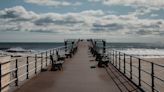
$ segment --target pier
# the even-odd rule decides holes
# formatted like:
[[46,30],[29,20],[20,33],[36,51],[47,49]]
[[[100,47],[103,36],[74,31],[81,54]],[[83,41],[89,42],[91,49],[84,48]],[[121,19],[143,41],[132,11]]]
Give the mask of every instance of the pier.
[[[146,61],[146,62],[150,63],[151,67],[150,80],[150,84],[146,82],[149,86],[149,91],[145,90],[143,86],[143,82],[141,73],[143,73],[143,69],[141,64],[142,59],[137,58],[139,65],[137,63],[137,70],[133,69],[135,66],[132,62],[133,57],[120,52],[114,51],[113,50],[108,53],[106,49],[106,41],[100,39],[100,40],[65,40],[65,46],[46,51],[35,55],[36,56],[28,56],[20,60],[25,59],[25,64],[18,61],[21,59],[15,59],[11,62],[12,64],[12,68],[10,71],[3,73],[1,71],[1,92],[11,91],[14,92],[158,92],[154,85],[154,79],[157,78],[163,83],[161,78],[154,75],[154,68],[153,68],[156,64]],[[71,56],[65,59],[61,70],[52,70],[52,63],[50,59],[50,55],[55,55],[59,54],[60,56],[65,55],[71,52]],[[109,59],[107,65],[108,66],[98,67],[98,61],[96,61],[96,57],[91,52],[90,48],[100,53],[104,56]],[[9,75],[11,80],[6,83],[2,84],[2,77]],[[97,45],[99,42],[102,43],[102,47]],[[138,73],[136,79],[135,78],[134,73]],[[7,63],[1,63],[1,66],[5,64]],[[128,59],[125,57],[130,57]],[[158,67],[163,67],[162,65]]]

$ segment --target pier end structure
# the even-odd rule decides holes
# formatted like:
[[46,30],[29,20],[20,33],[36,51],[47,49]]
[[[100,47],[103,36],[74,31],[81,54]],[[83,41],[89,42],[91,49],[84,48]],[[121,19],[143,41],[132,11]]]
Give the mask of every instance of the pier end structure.
[[101,53],[104,54],[106,53],[106,40],[104,39],[88,39],[88,41],[90,41],[93,46],[96,50],[102,50]]

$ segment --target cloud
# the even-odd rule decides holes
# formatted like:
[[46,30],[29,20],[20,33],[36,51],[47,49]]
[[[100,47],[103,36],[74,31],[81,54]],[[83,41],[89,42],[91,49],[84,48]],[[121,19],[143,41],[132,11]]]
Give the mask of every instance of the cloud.
[[35,13],[31,11],[25,11],[27,10],[23,8],[25,7],[19,6],[14,6],[16,7],[9,8],[3,9],[5,10],[0,11],[0,17],[3,18],[7,18],[5,19],[10,18],[26,19],[32,19],[37,17],[39,16]]
[[85,10],[87,11],[83,11],[80,13],[84,15],[95,16],[100,16],[104,15],[104,12],[101,10]]
[[37,4],[37,5],[46,6],[78,6],[82,4],[81,2],[74,2],[76,3],[69,2],[62,0],[25,0],[26,3]]
[[36,25],[42,25],[46,24],[44,25],[48,24],[63,25],[70,25],[79,23],[83,23],[83,20],[75,16],[77,15],[74,14],[60,15],[61,14],[51,13],[46,13],[48,14],[44,14],[37,20],[35,22]]
[[140,19],[134,16],[130,15],[122,15],[118,16],[114,15],[108,15],[106,16],[105,16],[99,19],[96,23],[97,23],[96,26],[95,25],[92,27],[95,27],[94,29],[99,32],[103,32],[103,29],[108,35],[108,33],[111,34],[111,33],[117,35],[117,34],[126,35],[141,35],[139,36],[148,35],[159,35],[164,32],[163,28],[164,26],[164,20],[158,19]]
[[62,14],[58,13],[44,13],[38,14],[34,12],[26,10],[24,7],[20,6],[15,6],[15,7],[3,9],[4,10],[0,10],[0,31],[22,31],[46,33],[67,34],[95,34],[99,33],[107,35],[113,34],[111,35],[137,35],[141,36],[150,35],[157,35],[161,36],[164,35],[164,20],[160,19],[139,19],[135,14],[121,15],[109,15],[105,14],[102,10],[88,10],[75,13],[66,13]]
[[84,28],[90,26],[97,16],[103,16],[103,11],[99,10],[90,10],[84,11],[77,13],[67,13],[63,14],[57,13],[46,13],[38,14],[34,12],[30,11],[27,11],[24,7],[20,6],[16,6],[11,8],[6,8],[2,10],[0,10],[0,18],[1,22],[0,25],[1,31],[26,31],[35,32],[33,31],[40,32],[45,32],[64,33],[69,33],[76,30],[76,31],[80,31],[80,30],[83,26]]
[[136,34],[141,35],[157,35],[155,36],[160,35],[164,35],[161,33],[164,33],[164,31],[155,30],[151,29],[141,29],[137,31],[136,30]]
[[149,16],[153,17],[157,17],[159,15],[157,14],[152,14]]
[[106,24],[94,23],[93,25],[93,29],[91,30],[95,31],[99,31],[102,32],[103,31],[107,31],[107,32],[120,30],[124,28],[125,27],[121,24],[115,23]]
[[136,6],[147,6],[160,7],[164,7],[164,1],[162,0],[89,0],[87,1],[94,2],[101,2],[106,5],[121,5]]
[[137,16],[142,16],[148,14],[149,14],[151,18],[150,12],[151,13],[154,11],[159,11],[160,9],[161,8],[153,7],[139,7],[135,10],[137,11],[131,12],[130,11],[129,15],[135,16],[139,17]]

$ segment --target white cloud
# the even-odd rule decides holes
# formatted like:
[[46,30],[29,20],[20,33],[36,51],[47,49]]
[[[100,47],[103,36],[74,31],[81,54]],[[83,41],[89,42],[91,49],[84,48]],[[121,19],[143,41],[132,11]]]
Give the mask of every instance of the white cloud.
[[123,15],[118,15],[120,16],[114,15],[107,15],[101,10],[88,10],[76,13],[67,13],[63,14],[57,13],[50,13],[36,14],[35,12],[29,11],[28,11],[21,6],[15,6],[17,7],[8,8],[1,10],[0,11],[0,31],[20,31],[39,32],[43,32],[47,33],[51,32],[61,34],[95,34],[99,33],[109,35],[109,34],[114,35],[138,35],[142,36],[149,35],[164,35],[164,20],[156,19],[140,19],[135,16],[135,14]]
[[91,2],[102,2],[103,4],[110,5],[119,5],[122,4],[120,5],[124,4],[123,5],[138,6],[149,6],[160,7],[164,7],[164,0],[88,0]]
[[81,2],[77,2],[73,3],[67,1],[59,0],[25,0],[26,3],[30,3],[44,6],[78,6],[82,4]]
[[[140,16],[151,13],[154,11],[156,11],[160,10],[160,8],[154,7],[140,7],[138,8],[137,8],[135,12],[130,12],[129,14],[133,16]],[[150,16],[151,16],[151,15],[150,14]]]
[[[91,25],[93,21],[95,20],[96,16],[103,16],[103,11],[99,10],[93,10],[85,11],[77,13],[68,13],[64,14],[56,13],[50,13],[36,14],[35,12],[29,11],[28,11],[21,6],[14,6],[16,7],[9,8],[3,9],[5,10],[0,10],[0,17],[1,21],[0,25],[1,31],[30,31],[35,32],[33,31],[40,32],[47,32],[64,33],[68,33],[76,30],[77,31],[83,31],[79,30],[79,29],[83,27],[87,27]],[[90,25],[88,25],[89,23]]]
[[104,12],[101,10],[85,10],[87,11],[83,11],[80,13],[84,15],[95,16],[100,16],[104,15]]
[[16,7],[9,8],[3,9],[5,10],[0,11],[0,17],[3,18],[12,18],[25,19],[33,19],[38,17],[38,15],[32,11],[28,11],[25,9],[23,8],[25,7],[19,6],[14,6]]

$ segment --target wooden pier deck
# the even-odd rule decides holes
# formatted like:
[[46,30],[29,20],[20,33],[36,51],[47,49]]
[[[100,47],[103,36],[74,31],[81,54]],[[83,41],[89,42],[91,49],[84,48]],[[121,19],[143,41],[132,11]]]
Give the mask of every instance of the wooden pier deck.
[[[27,82],[18,88],[15,92],[139,92],[139,90],[111,65],[110,64],[108,68],[99,68],[95,65],[97,65],[97,62],[93,61],[95,60],[90,53],[88,49],[88,43],[86,42],[80,42],[78,47],[78,51],[71,59],[67,59],[63,65],[63,70],[61,71],[48,71],[42,72],[38,75]],[[91,66],[96,66],[96,68],[91,68]]]

